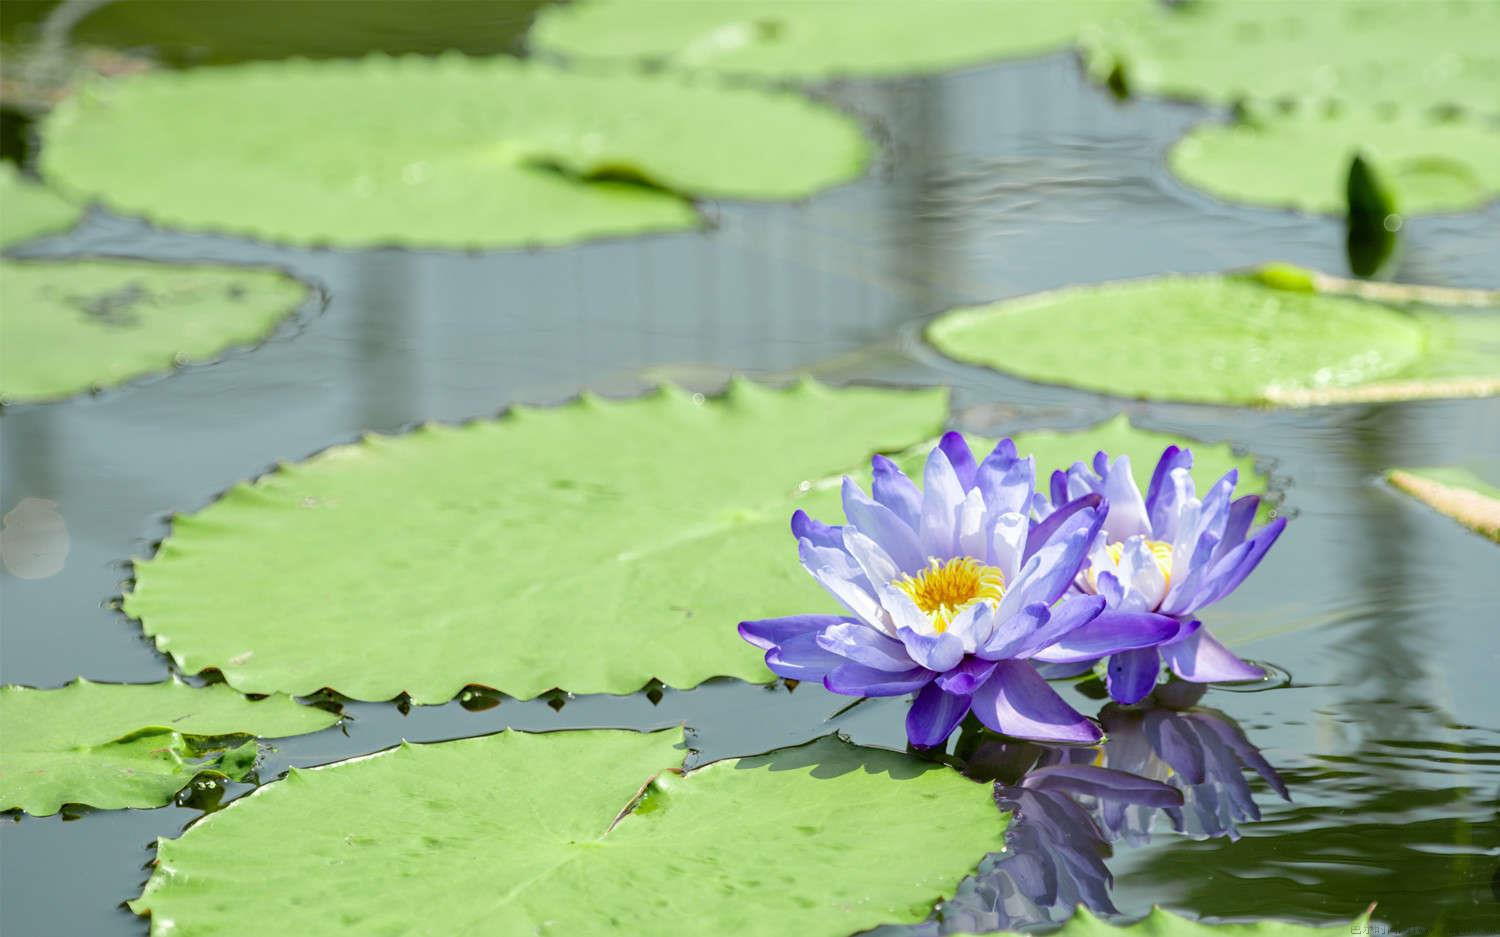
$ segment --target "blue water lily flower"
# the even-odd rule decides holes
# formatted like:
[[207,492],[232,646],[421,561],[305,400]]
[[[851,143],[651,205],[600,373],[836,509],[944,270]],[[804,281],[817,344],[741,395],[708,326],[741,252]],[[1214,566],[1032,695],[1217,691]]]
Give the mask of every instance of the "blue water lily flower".
[[[1200,499],[1195,494],[1191,451],[1169,445],[1158,462],[1144,497],[1134,480],[1128,455],[1110,459],[1106,452],[1097,452],[1091,468],[1080,463],[1052,475],[1050,503],[1040,497],[1044,525],[1063,531],[1077,528],[1076,505],[1087,495],[1099,496],[1108,506],[1102,532],[1091,547],[1088,567],[1075,583],[1077,593],[1105,597],[1108,608],[1104,621],[1114,614],[1155,615],[1175,623],[1175,632],[1158,647],[1129,649],[1112,655],[1107,664],[1107,685],[1112,698],[1127,705],[1143,699],[1156,684],[1163,659],[1176,675],[1191,682],[1230,682],[1262,679],[1265,671],[1238,658],[1208,632],[1196,616],[1200,610],[1226,597],[1253,571],[1286,526],[1282,517],[1254,531],[1250,530],[1261,500],[1253,495],[1232,499],[1238,471],[1231,469]],[[1080,672],[1093,664],[1084,652],[1064,647],[1038,655],[1039,659]]]
[[827,526],[798,511],[791,522],[803,565],[852,615],[802,615],[740,623],[741,636],[766,651],[766,663],[777,675],[798,680],[817,679],[833,692],[860,697],[917,695],[906,720],[908,738],[917,747],[941,745],[969,711],[994,731],[1019,738],[1076,743],[1096,743],[1102,735],[1096,725],[1062,700],[1029,660],[1066,637],[1071,652],[1100,656],[1154,645],[1177,632],[1177,621],[1153,615],[1119,615],[1095,624],[1106,600],[1099,595],[1068,594],[1104,524],[1106,507],[1095,494],[1064,507],[1069,524],[1033,527],[1030,516],[1034,495],[1034,464],[1005,439],[978,465],[962,435],[949,432],[927,458],[921,491],[889,458],[874,456],[872,498],[846,477],[842,488],[846,525]]

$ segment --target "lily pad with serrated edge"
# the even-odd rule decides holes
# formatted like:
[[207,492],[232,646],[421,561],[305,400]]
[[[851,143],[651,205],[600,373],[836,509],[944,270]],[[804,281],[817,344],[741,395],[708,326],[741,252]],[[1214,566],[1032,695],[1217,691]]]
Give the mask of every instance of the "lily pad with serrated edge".
[[[566,244],[589,238],[694,228],[700,224],[693,198],[797,199],[858,176],[870,151],[856,123],[836,111],[795,95],[660,77],[572,73],[520,60],[373,56],[361,60],[272,62],[149,74],[95,86],[61,104],[43,124],[42,171],[55,185],[167,227],[231,232],[286,243],[362,247],[386,245],[464,249]],[[257,114],[275,114],[273,122],[247,119]]]
[[308,287],[282,273],[268,269],[158,264],[138,261],[98,260],[32,261],[0,260],[0,399],[7,403],[53,400],[216,357],[229,348],[262,341],[307,299]]
[[71,227],[83,213],[83,209],[42,185],[26,180],[11,163],[0,161],[0,247],[8,247],[43,235],[60,233]]
[[1475,350],[1500,347],[1500,316],[1487,312],[1450,313],[1422,306],[1396,307],[1356,298],[1277,288],[1250,277],[1202,275],[1161,277],[1068,288],[946,313],[928,328],[927,337],[937,349],[950,357],[1041,383],[1061,384],[1123,397],[1218,404],[1299,406],[1363,400],[1500,394],[1500,358]]
[[1394,469],[1387,473],[1387,480],[1395,487],[1479,534],[1500,543],[1500,488],[1487,483],[1471,471],[1455,467]]
[[[1264,920],[1223,923],[1206,923],[1185,918],[1155,906],[1144,918],[1124,925],[1107,922],[1080,906],[1061,928],[1051,932],[1058,937],[1330,937],[1335,934],[1368,934],[1371,911],[1367,910],[1350,922],[1326,926],[1316,926],[1272,920]],[[992,937],[1021,937],[1013,932],[1005,932]]]
[[782,0],[748,0],[695,4],[656,0],[590,0],[542,10],[527,40],[532,49],[585,61],[604,60],[772,78],[816,78],[836,76],[883,76],[926,73],[1002,59],[1056,52],[1071,46],[1085,23],[1126,6],[1121,0],[1108,4],[1075,0],[933,0],[918,4],[897,0],[863,0],[859,3],[811,3]]
[[1500,129],[1484,119],[1455,116],[1440,117],[1413,111],[1386,111],[1361,105],[1342,107],[1331,113],[1320,107],[1303,107],[1287,111],[1269,108],[1251,109],[1242,120],[1228,124],[1203,124],[1193,129],[1173,147],[1168,160],[1173,173],[1186,183],[1228,201],[1321,213],[1343,214],[1346,209],[1346,183],[1352,158],[1357,154],[1377,167],[1403,215],[1476,209],[1500,195]]
[[339,716],[279,695],[253,702],[223,684],[196,689],[174,679],[163,683],[126,685],[92,683],[81,679],[58,689],[37,689],[21,686],[0,686],[0,745],[0,810],[19,809],[38,816],[54,814],[65,804],[77,803],[104,809],[165,806],[199,771],[218,769],[237,775],[246,766],[240,753],[233,764],[220,764],[215,754],[235,748],[240,736],[279,737],[309,733],[336,723]]
[[1500,31],[1500,4],[1479,0],[1427,3],[1404,0],[1346,0],[1342,2],[1258,3],[1239,0],[1194,0],[1184,3],[1150,3],[1121,6],[1097,28],[1083,31],[1082,51],[1091,73],[1100,81],[1118,67],[1124,71],[1132,91],[1227,105],[1242,100],[1333,100],[1421,111],[1436,108],[1462,108],[1493,116],[1500,111],[1500,45],[1493,40]]
[[152,934],[235,931],[251,907],[260,925],[308,937],[351,933],[452,933],[659,934],[680,930],[686,920],[698,934],[846,935],[885,923],[916,923],[988,853],[1002,848],[1006,816],[995,808],[989,786],[969,781],[951,769],[900,754],[860,748],[833,738],[756,757],[719,762],[679,775],[681,730],[645,734],[606,730],[528,734],[516,731],[452,742],[402,746],[365,758],[292,773],[194,824],[179,839],[159,841],[156,869],[131,909],[151,916]]

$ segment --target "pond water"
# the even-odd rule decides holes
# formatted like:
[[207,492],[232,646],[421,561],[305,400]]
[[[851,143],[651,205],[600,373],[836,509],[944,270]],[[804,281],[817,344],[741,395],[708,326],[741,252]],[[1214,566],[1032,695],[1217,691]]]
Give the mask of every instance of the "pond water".
[[[816,95],[860,117],[885,151],[865,178],[797,205],[706,203],[710,230],[531,252],[311,251],[163,231],[95,209],[74,232],[28,245],[22,257],[112,256],[272,264],[316,285],[318,295],[264,346],[88,398],[6,409],[0,419],[5,511],[25,497],[55,500],[72,539],[64,570],[48,579],[3,578],[2,681],[50,688],[82,675],[98,681],[159,681],[170,667],[115,606],[132,557],[148,556],[172,513],[198,510],[233,483],[366,432],[491,415],[513,403],[557,403],[585,390],[625,396],[664,378],[711,393],[733,372],[773,380],[807,372],[829,382],[952,386],[955,427],[993,435],[1029,428],[1078,428],[1123,411],[1141,427],[1234,443],[1267,463],[1293,524],[1260,569],[1208,622],[1241,653],[1286,671],[1284,685],[1255,692],[1212,689],[1202,702],[1232,717],[1288,782],[1290,804],[1253,782],[1264,819],[1242,825],[1242,839],[1195,841],[1160,829],[1147,846],[1116,846],[1114,903],[1131,915],[1158,903],[1203,915],[1270,915],[1323,923],[1350,919],[1372,901],[1394,931],[1500,934],[1500,710],[1493,682],[1500,662],[1500,552],[1379,481],[1386,467],[1440,462],[1500,466],[1500,399],[1426,401],[1273,412],[1140,403],[1034,385],[946,361],[921,343],[919,328],[942,310],[1070,284],[1170,272],[1220,271],[1275,259],[1342,273],[1346,260],[1339,221],[1221,204],[1185,189],[1165,174],[1164,151],[1193,122],[1221,117],[1207,108],[1147,100],[1120,104],[1084,80],[1070,54],[922,78],[818,85]],[[416,707],[350,702],[345,726],[277,743],[259,777],[375,751],[409,738],[428,742],[504,729],[689,726],[700,761],[767,750],[839,730],[864,744],[903,748],[902,704],[879,700],[855,707],[814,685],[763,688],[715,680],[694,690],[645,695]],[[147,925],[119,905],[143,884],[155,836],[175,836],[201,811],[172,808],[1,820],[4,934],[144,934]],[[1453,286],[1500,287],[1500,204],[1470,214],[1410,220],[1400,280]],[[1069,699],[1092,715],[1099,700]]]

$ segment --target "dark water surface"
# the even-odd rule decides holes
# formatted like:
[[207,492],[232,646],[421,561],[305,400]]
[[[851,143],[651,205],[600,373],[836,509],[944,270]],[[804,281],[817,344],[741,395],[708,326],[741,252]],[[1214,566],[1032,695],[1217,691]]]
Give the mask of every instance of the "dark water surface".
[[[1240,445],[1271,466],[1294,522],[1260,570],[1207,621],[1240,652],[1288,671],[1288,685],[1255,693],[1212,689],[1203,702],[1236,719],[1291,786],[1291,804],[1255,784],[1265,819],[1243,826],[1243,839],[1196,842],[1160,829],[1147,847],[1117,847],[1115,903],[1133,915],[1156,903],[1206,916],[1274,915],[1320,923],[1349,919],[1374,900],[1392,931],[1500,935],[1500,550],[1380,483],[1386,467],[1447,462],[1500,468],[1500,400],[1421,402],[1275,412],[1138,403],[1029,384],[949,362],[920,344],[920,326],[946,308],[1076,283],[1171,272],[1217,271],[1277,259],[1342,272],[1344,235],[1339,221],[1218,204],[1173,182],[1162,165],[1167,145],[1208,110],[1148,100],[1121,105],[1083,81],[1071,56],[1060,55],[930,78],[821,85],[818,94],[862,117],[886,151],[862,180],[797,205],[704,204],[710,230],[526,253],[328,252],[172,233],[95,210],[73,233],[28,245],[23,257],[111,256],[274,264],[318,286],[318,297],[264,346],[100,395],[3,411],[3,512],[25,497],[55,500],[72,539],[65,569],[49,579],[3,578],[2,681],[55,687],[79,675],[101,681],[160,681],[170,666],[114,606],[133,557],[148,556],[170,513],[198,510],[231,484],[361,433],[493,414],[509,404],[560,402],[584,389],[626,395],[665,377],[711,393],[731,372],[774,379],[805,371],[828,381],[951,385],[956,427],[993,434],[1035,427],[1078,428],[1124,410],[1141,426]],[[699,762],[792,744],[838,729],[867,744],[902,747],[902,704],[877,700],[836,716],[850,702],[814,686],[761,688],[716,680],[694,690],[632,696],[503,702],[490,709],[348,704],[346,726],[277,743],[259,777],[379,750],[404,739],[435,740],[517,729],[688,725]],[[146,925],[118,905],[139,893],[155,836],[176,836],[200,811],[176,808],[0,820],[4,936],[144,933]],[[1500,205],[1476,213],[1411,221],[1401,279],[1455,286],[1500,287]]]

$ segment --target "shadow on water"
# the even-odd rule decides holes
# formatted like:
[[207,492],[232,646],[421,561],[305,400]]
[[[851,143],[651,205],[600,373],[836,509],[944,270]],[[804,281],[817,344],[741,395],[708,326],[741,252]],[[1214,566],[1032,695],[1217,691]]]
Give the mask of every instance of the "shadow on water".
[[[367,431],[493,415],[508,404],[560,402],[583,389],[627,394],[664,375],[709,391],[730,371],[765,377],[807,370],[833,381],[952,385],[957,423],[985,433],[1087,425],[1124,410],[1145,427],[1235,443],[1274,465],[1295,523],[1255,576],[1212,613],[1211,627],[1241,650],[1290,671],[1290,686],[1258,693],[1211,692],[1203,703],[1235,719],[1289,782],[1294,803],[1281,805],[1256,781],[1265,819],[1240,824],[1241,840],[1188,841],[1159,820],[1149,845],[1120,849],[1111,860],[1119,909],[1137,915],[1156,902],[1197,913],[1346,918],[1378,898],[1383,920],[1462,933],[1500,932],[1488,883],[1500,858],[1494,817],[1500,777],[1493,681],[1499,657],[1497,556],[1489,545],[1376,481],[1387,466],[1500,460],[1500,400],[1468,400],[1273,412],[1138,403],[1028,384],[940,359],[912,336],[942,309],[1080,282],[1243,267],[1275,259],[1337,272],[1345,263],[1342,221],[1226,205],[1185,189],[1165,174],[1163,153],[1205,110],[1148,100],[1118,103],[1083,80],[1071,56],[1060,55],[922,79],[824,84],[817,95],[865,118],[886,152],[867,178],[796,205],[704,204],[708,230],[531,252],[319,251],[176,233],[95,211],[74,232],[25,246],[27,257],[102,255],[279,265],[327,290],[327,309],[251,352],[94,397],[7,409],[0,420],[1,513],[28,497],[55,500],[72,538],[66,565],[53,577],[24,581],[3,572],[0,666],[5,681],[54,687],[74,678],[153,682],[169,673],[167,663],[108,600],[121,592],[122,560],[145,555],[165,532],[166,511],[195,511],[232,483]],[[903,750],[902,701],[881,699],[856,707],[814,685],[755,687],[716,680],[691,691],[524,701],[480,693],[439,708],[349,703],[346,727],[277,742],[259,777],[375,751],[407,738],[425,742],[501,730],[688,725],[694,764],[795,745],[839,730],[861,744]],[[145,925],[117,905],[138,892],[152,836],[174,836],[197,811],[176,808],[0,822],[4,868],[0,932],[140,934]],[[1475,213],[1406,221],[1405,274],[1428,283],[1493,287],[1500,264],[1500,204]],[[147,29],[170,64],[270,55],[259,23],[210,32],[189,20],[209,5],[186,4],[172,30],[102,8],[81,20],[81,35],[129,45],[127,27]],[[333,55],[372,45],[419,51],[451,27],[487,50],[510,47],[521,25],[469,29],[464,19],[486,4],[423,4],[439,24],[407,45],[385,38],[383,21],[364,17],[364,33],[298,26],[303,55]],[[338,17],[387,4],[278,4],[279,18]]]

